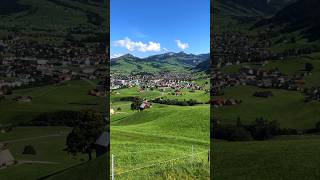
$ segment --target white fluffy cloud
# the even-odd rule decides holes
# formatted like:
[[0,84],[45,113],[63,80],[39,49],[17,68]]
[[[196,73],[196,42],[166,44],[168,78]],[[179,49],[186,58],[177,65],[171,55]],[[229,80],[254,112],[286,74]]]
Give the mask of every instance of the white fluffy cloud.
[[123,54],[119,53],[120,54],[115,53],[114,55],[113,53],[110,57],[111,59],[121,57],[119,56],[123,56]]
[[189,47],[188,43],[183,43],[179,40],[175,40],[175,42],[176,42],[178,47],[183,50],[189,48]]
[[126,38],[119,40],[114,41],[114,45],[119,47],[123,47],[129,50],[130,51],[138,51],[142,52],[157,51],[155,52],[161,51],[161,47],[160,43],[149,41],[148,43],[144,43],[140,41],[137,42],[133,41],[127,37]]

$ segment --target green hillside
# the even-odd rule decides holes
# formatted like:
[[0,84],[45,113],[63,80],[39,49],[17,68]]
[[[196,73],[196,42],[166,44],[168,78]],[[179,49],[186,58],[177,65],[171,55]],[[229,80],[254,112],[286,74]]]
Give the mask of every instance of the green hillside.
[[98,31],[100,26],[106,26],[106,9],[107,5],[103,1],[97,2],[99,1],[55,0],[44,0],[40,1],[36,0],[17,0],[9,1],[5,0],[0,2],[0,7],[5,10],[0,15],[0,25],[1,29],[10,31],[14,30],[26,32],[31,31],[42,31],[54,33],[64,32],[77,29],[83,32],[90,30],[91,31]]
[[64,170],[60,172],[55,173],[51,176],[43,178],[45,179],[52,180],[59,180],[63,179],[74,180],[84,180],[91,179],[100,180],[104,180],[109,178],[109,168],[107,163],[108,159],[105,155],[96,159],[87,162]]
[[280,137],[271,141],[237,142],[226,142],[214,140],[212,144],[213,154],[213,179],[219,179],[232,180],[236,178],[238,180],[276,180],[280,179],[285,180],[305,179],[310,180],[317,180],[320,176],[318,169],[320,163],[319,148],[320,138],[317,136],[310,136],[292,137],[288,136],[286,137]]
[[[76,80],[59,85],[53,85],[26,89],[14,90],[12,95],[4,97],[6,98],[0,101],[0,114],[1,112],[0,122],[2,125],[9,124],[16,124],[28,122],[37,116],[42,113],[61,111],[71,110],[94,109],[103,112],[103,109],[101,105],[104,101],[104,98],[92,96],[88,95],[89,90],[95,87],[88,81],[80,80]],[[32,102],[18,102],[13,99],[17,96],[30,96],[33,98]]]
[[[115,93],[111,93],[111,108],[117,111],[111,117],[111,154],[115,154],[116,172],[116,178],[121,179],[160,179],[168,179],[172,178],[187,179],[193,179],[197,178],[204,179],[208,179],[210,174],[208,158],[209,138],[209,105],[187,106],[186,107],[180,106],[153,104],[152,108],[139,112],[130,110],[130,106],[131,102],[119,101],[120,97],[137,96],[143,97],[149,100],[162,95],[159,91],[146,91],[139,93],[136,88],[120,89]],[[209,99],[209,95],[204,94],[200,96],[196,93],[189,93],[185,95],[201,102],[205,98]],[[125,172],[129,170],[134,170],[131,172]]]

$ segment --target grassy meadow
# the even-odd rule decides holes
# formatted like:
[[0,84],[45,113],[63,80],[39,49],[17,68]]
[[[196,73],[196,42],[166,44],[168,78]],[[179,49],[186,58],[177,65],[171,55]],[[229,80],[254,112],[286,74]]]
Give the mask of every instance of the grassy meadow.
[[209,179],[210,172],[210,168],[208,160],[209,140],[209,104],[193,106],[181,106],[153,104],[151,108],[140,112],[130,110],[130,106],[131,102],[120,101],[120,97],[137,96],[151,100],[157,97],[163,97],[173,99],[184,99],[188,100],[191,98],[201,102],[209,101],[209,95],[199,91],[194,93],[186,91],[179,97],[163,93],[157,90],[139,92],[137,88],[128,88],[114,91],[111,95],[111,108],[116,111],[114,115],[111,115],[111,152],[115,157],[115,178],[120,179]]
[[318,168],[320,164],[320,158],[319,154],[320,146],[320,137],[316,136],[310,136],[288,137],[284,136],[272,140],[264,141],[234,142],[228,142],[213,140],[211,145],[213,150],[213,160],[214,164],[212,168],[213,172],[213,178],[218,179],[231,180],[235,179],[240,180],[280,180],[316,180],[320,178],[320,173]]
[[[0,111],[1,115],[0,120],[0,124],[17,124],[30,121],[35,117],[41,113],[68,110],[94,109],[99,111],[103,111],[104,98],[91,96],[88,95],[88,91],[94,88],[92,84],[86,81],[82,80],[77,80],[73,81],[67,82],[61,85],[50,85],[41,87],[31,88],[26,89],[14,90],[12,95],[5,97],[5,100],[0,101]],[[18,96],[32,96],[32,102],[18,102],[12,99]]]

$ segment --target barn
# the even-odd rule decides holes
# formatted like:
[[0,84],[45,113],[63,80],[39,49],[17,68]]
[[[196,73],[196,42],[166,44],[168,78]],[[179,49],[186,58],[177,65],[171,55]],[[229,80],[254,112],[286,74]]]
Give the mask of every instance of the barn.
[[15,164],[15,162],[14,158],[11,153],[9,149],[8,148],[8,144],[4,144],[0,143],[0,168],[10,166]]

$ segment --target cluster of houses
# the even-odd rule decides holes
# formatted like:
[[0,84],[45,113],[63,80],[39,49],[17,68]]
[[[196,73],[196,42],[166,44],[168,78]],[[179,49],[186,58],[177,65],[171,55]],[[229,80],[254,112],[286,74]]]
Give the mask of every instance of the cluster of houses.
[[211,105],[213,105],[213,107],[228,106],[232,106],[242,103],[242,100],[229,99],[221,98],[216,98],[211,100]]
[[279,54],[273,53],[267,50],[271,46],[271,42],[269,39],[267,34],[260,34],[257,36],[249,35],[238,32],[226,32],[222,33],[213,33],[213,40],[211,44],[212,51],[212,58],[213,64],[219,67],[223,65],[229,65],[238,63],[249,62],[261,62],[266,60],[275,59],[279,58]]
[[[296,48],[294,47],[286,49],[281,52],[273,52],[269,50],[272,44],[270,39],[274,36],[271,32],[260,32],[255,35],[247,34],[239,32],[225,32],[221,33],[213,33],[212,37],[211,46],[212,52],[211,54],[212,64],[216,65],[218,68],[227,65],[237,64],[247,62],[263,62],[267,60],[282,60],[289,56],[294,56],[298,57],[304,54],[308,54],[319,51],[319,49],[312,47],[302,47]],[[287,43],[284,39],[283,43]]]
[[79,46],[67,41],[59,45],[47,44],[40,44],[38,41],[27,39],[23,37],[16,36],[14,37],[8,37],[0,40],[0,78],[0,86],[6,86],[14,88],[24,86],[35,86],[41,84],[50,83],[50,84],[83,78],[87,79],[106,78],[106,67],[100,66],[106,64],[107,57],[105,52],[96,50],[101,48],[100,47],[99,43],[94,43],[90,45],[83,44]]
[[290,90],[303,91],[305,83],[304,77],[309,75],[307,72],[303,72],[290,76],[279,72],[277,69],[265,70],[258,68],[253,68],[245,66],[241,68],[240,67],[239,72],[233,73],[223,73],[219,70],[215,70],[212,76],[212,85],[211,89],[212,95],[216,96],[220,95],[221,91],[225,88],[242,85],[254,86],[256,87],[268,89],[281,89]]
[[308,89],[307,90],[306,88],[304,92],[306,96],[305,100],[306,102],[315,101],[320,101],[320,87],[316,87]]
[[156,74],[124,75],[116,74],[112,73],[111,76],[111,90],[113,90],[128,87],[139,87],[140,91],[148,90],[153,89],[158,89],[161,91],[165,92],[165,91],[174,89],[179,94],[179,90],[183,89],[196,90],[205,90],[205,87],[197,84],[193,82],[193,78],[191,74],[181,73],[164,73]]

